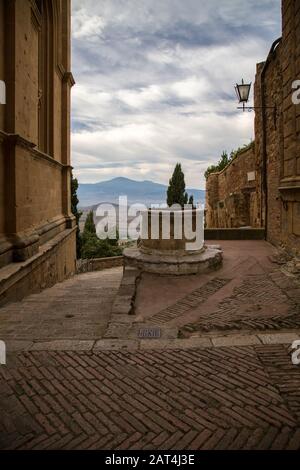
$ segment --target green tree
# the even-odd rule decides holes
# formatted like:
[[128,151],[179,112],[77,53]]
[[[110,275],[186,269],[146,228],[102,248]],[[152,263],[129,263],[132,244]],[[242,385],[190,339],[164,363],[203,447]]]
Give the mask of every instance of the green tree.
[[81,257],[84,259],[100,258],[105,257],[118,256],[122,254],[122,248],[118,244],[118,233],[116,239],[110,239],[108,238],[103,240],[98,238],[94,221],[93,211],[91,210],[87,215],[81,239],[82,241],[81,253]]
[[223,170],[228,164],[231,160],[231,156],[229,159],[228,154],[226,151],[223,151],[219,161],[217,164],[218,165],[212,165],[208,167],[204,175],[206,179],[212,173],[218,172]]
[[76,250],[77,258],[80,258],[81,254],[81,240],[79,226],[79,221],[82,214],[82,212],[78,210],[78,205],[79,201],[77,195],[78,185],[78,181],[77,179],[73,177],[73,172],[71,175],[71,209],[72,213],[75,217],[77,226],[76,237]]
[[87,233],[83,236],[82,253],[82,259],[100,258],[105,257],[118,256],[122,254],[122,248],[118,246],[114,246],[109,243],[109,239],[100,240],[97,235],[89,232],[85,232]]
[[118,246],[119,242],[119,233],[117,229],[116,230],[116,237],[114,238],[107,238],[107,240],[110,245],[115,247]]
[[194,200],[193,195],[190,195],[188,202],[188,204],[192,206],[193,209],[195,209]]
[[182,208],[188,201],[188,195],[185,189],[185,183],[184,174],[181,168],[181,164],[177,163],[174,170],[172,177],[169,181],[169,185],[167,191],[167,202],[168,206],[172,206],[174,204],[179,204]]
[[212,173],[218,172],[223,170],[232,160],[234,160],[239,153],[248,149],[254,144],[254,141],[252,141],[248,144],[246,144],[242,147],[237,148],[239,149],[233,150],[232,150],[229,157],[228,158],[228,153],[224,150],[219,161],[217,165],[213,165],[209,166],[204,174],[206,180],[208,176]]
[[230,160],[226,151],[223,151],[220,158],[218,165],[219,171],[223,170],[228,164]]
[[90,210],[87,215],[84,227],[83,234],[84,235],[87,233],[92,234],[96,234],[96,229],[94,221],[93,210]]

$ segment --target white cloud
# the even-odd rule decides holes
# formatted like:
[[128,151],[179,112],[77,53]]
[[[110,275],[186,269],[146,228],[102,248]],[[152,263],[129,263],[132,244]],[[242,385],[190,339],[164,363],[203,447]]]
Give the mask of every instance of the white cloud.
[[237,112],[233,84],[242,78],[254,81],[256,63],[265,59],[271,42],[280,32],[280,2],[276,0],[212,0],[208,2],[200,0],[118,0],[73,0],[73,70],[77,84],[73,90],[73,122],[72,143],[73,165],[80,182],[94,182],[120,175],[140,179],[149,179],[166,183],[177,160],[183,164],[188,187],[204,187],[203,173],[208,165],[216,162],[223,150],[231,150],[250,141],[253,136],[253,113]]
[[100,36],[105,28],[106,23],[102,17],[92,14],[88,14],[86,10],[83,7],[82,9],[75,11],[73,15],[73,32],[74,38],[78,39],[91,38],[94,36]]

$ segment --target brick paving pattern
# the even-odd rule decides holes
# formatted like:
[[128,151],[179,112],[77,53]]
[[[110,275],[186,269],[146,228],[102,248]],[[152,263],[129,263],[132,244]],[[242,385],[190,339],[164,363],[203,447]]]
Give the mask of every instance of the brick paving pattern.
[[[294,280],[287,280],[286,276],[279,274],[279,277],[272,278],[273,272],[256,275],[248,275],[239,286],[235,288],[232,295],[224,298],[219,304],[216,310],[212,312],[206,312],[205,309],[201,313],[197,322],[188,324],[183,326],[182,330],[188,332],[200,331],[207,332],[213,330],[253,329],[256,330],[279,330],[283,328],[300,328],[300,303],[294,294],[293,286]],[[275,305],[284,304],[287,308],[280,313],[272,314]],[[288,281],[290,290],[285,290],[285,283]]]
[[[101,272],[83,274],[15,304],[10,304],[0,310],[0,339],[7,342],[8,356],[7,366],[0,366],[0,449],[300,449],[300,366],[292,365],[289,345],[300,336],[300,281],[284,274],[283,269],[269,260],[274,249],[264,242],[223,242],[225,256],[224,267],[210,275],[175,278],[142,276],[137,285],[120,287],[122,268],[115,268]],[[160,326],[160,339],[138,340],[139,328]],[[135,293],[134,314],[129,315],[127,306],[119,299],[117,291],[126,296]],[[185,338],[177,338],[179,329]]]
[[9,355],[8,367],[0,367],[1,384],[0,389],[0,449],[217,449],[300,449],[300,367],[291,365],[290,351],[283,345],[259,346],[163,351],[106,352],[94,353],[66,352],[31,352]]
[[166,308],[152,316],[149,320],[155,324],[161,324],[166,323],[173,319],[182,315],[186,312],[200,305],[207,300],[210,296],[214,294],[228,283],[231,279],[226,279],[214,278],[208,282],[203,286],[193,291],[172,305]]

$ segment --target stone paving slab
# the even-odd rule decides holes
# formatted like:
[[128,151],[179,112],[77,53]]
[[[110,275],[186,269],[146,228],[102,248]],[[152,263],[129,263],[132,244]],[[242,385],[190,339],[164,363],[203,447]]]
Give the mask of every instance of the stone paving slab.
[[264,345],[265,344],[290,344],[295,340],[299,339],[299,334],[295,333],[288,333],[280,332],[282,333],[268,334],[262,334],[258,335],[258,337]]
[[300,340],[300,330],[295,330],[291,332],[287,332],[268,334],[230,334],[206,335],[187,338],[152,338],[142,339],[137,337],[124,339],[112,338],[95,340],[60,340],[31,342],[19,340],[11,340],[6,343],[8,353],[24,351],[104,351],[114,350],[165,349],[180,349],[205,348],[231,346],[247,346],[263,344],[267,345],[274,344],[291,345],[293,341]]
[[177,449],[300,449],[300,366],[292,366],[289,347],[277,344],[261,345],[251,346],[158,350],[79,352],[45,351],[34,351],[14,354],[5,367],[0,366],[0,449],[157,449],[164,450]]
[[105,333],[110,318],[112,305],[120,284],[123,272],[121,267],[77,275],[70,279],[38,294],[31,295],[20,302],[12,303],[0,308],[0,339],[5,341],[20,340],[32,342],[62,340],[95,340],[101,338]]
[[27,350],[36,351],[84,351],[91,350],[96,342],[88,340],[55,340],[53,341],[37,342],[32,344]]
[[213,346],[221,347],[226,346],[242,346],[260,344],[260,338],[256,335],[227,335],[227,336],[212,338],[212,342]]

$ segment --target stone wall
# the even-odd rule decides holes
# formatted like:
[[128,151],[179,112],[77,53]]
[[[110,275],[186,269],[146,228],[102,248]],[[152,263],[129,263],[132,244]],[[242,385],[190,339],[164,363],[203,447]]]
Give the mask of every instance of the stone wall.
[[88,259],[81,259],[77,261],[76,266],[76,272],[79,273],[90,272],[95,271],[99,271],[110,268],[123,266],[123,256],[115,256],[111,257],[100,258]]
[[209,175],[207,182],[206,192],[207,196],[206,203],[206,222],[207,228],[236,228],[245,226],[260,227],[260,215],[259,211],[260,199],[258,198],[257,185],[259,174],[259,169],[256,165],[255,152],[255,146],[254,144],[244,150],[239,152],[235,158],[229,163],[225,169],[220,172]]
[[300,254],[300,106],[292,103],[292,83],[300,77],[300,3],[295,0],[282,0],[282,38],[270,53],[265,63],[258,65],[255,92],[255,104],[267,107],[264,112],[256,113],[255,126],[256,145],[261,159],[263,172],[265,167],[265,177],[262,182],[266,233],[267,239],[274,244],[282,247],[291,252]]
[[[75,256],[75,244],[72,229],[76,222],[71,212],[70,119],[70,90],[74,83],[70,68],[70,25],[71,7],[70,0],[0,0],[0,79],[6,83],[6,105],[0,105],[0,279],[8,264],[30,261],[34,257],[41,253],[45,244],[50,243],[59,235],[71,238],[61,246],[60,257],[64,258],[63,250],[65,246],[68,259],[66,263],[66,276],[74,270]],[[61,279],[59,263],[53,260],[53,278]],[[33,287],[35,276],[28,271],[26,285]]]
[[[30,294],[39,292],[44,289],[52,286],[56,283],[61,281],[75,274],[76,270],[76,265],[74,255],[74,246],[76,238],[76,228],[64,231],[40,247],[39,253],[23,262],[13,263],[0,269],[0,307],[9,302],[13,302],[18,301]],[[1,320],[1,311],[0,313],[0,322]]]
[[244,183],[250,162],[245,155],[240,156],[240,172],[230,170],[231,165],[222,172],[211,175],[207,181],[207,227],[229,227],[240,226],[246,223],[254,227],[265,227],[267,240],[295,254],[300,254],[300,104],[292,104],[292,83],[300,78],[300,2],[296,0],[282,0],[282,38],[275,41],[265,62],[257,65],[257,70],[254,94],[254,103],[257,108],[255,115],[255,145],[253,162],[256,175],[255,184],[249,192],[250,202],[242,196]]

